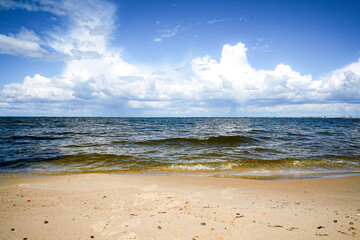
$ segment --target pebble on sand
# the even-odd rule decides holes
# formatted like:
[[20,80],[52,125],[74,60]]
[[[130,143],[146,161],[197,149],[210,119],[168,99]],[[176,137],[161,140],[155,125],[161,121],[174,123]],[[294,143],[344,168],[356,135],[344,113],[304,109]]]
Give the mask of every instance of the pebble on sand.
[[206,224],[207,223],[204,222],[200,223],[202,226],[205,226]]
[[11,231],[15,231],[15,229],[13,228],[11,228]]
[[238,218],[245,217],[245,216],[239,213],[236,213],[236,218]]
[[317,229],[326,228],[323,226],[318,226]]
[[49,223],[46,219],[44,222],[44,224],[48,224]]

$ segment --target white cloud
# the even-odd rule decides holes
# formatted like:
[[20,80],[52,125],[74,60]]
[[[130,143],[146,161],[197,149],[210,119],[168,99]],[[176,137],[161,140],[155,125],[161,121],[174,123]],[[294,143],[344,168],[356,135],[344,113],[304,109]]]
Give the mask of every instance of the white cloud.
[[160,38],[154,38],[153,41],[156,42],[162,42],[162,39]]
[[210,21],[209,19],[208,24],[212,24],[216,23],[225,22],[225,19],[213,19],[211,20]]
[[175,27],[169,28],[164,28],[160,30],[161,33],[160,38],[169,38],[173,37],[180,32],[184,30],[185,30],[185,28],[181,26],[182,25],[178,22]]
[[15,9],[19,8],[20,9],[24,9],[28,11],[43,11],[52,13],[56,15],[64,15],[66,14],[61,7],[58,1],[46,0],[29,1],[25,1],[19,2],[21,1],[7,0],[0,0],[0,8],[7,9]]
[[21,27],[20,31],[16,34],[12,34],[6,35],[0,34],[0,53],[12,55],[16,56],[20,56],[45,59],[49,60],[55,57],[55,54],[45,49],[47,43],[40,38],[34,31],[26,29],[25,27]]
[[347,66],[343,68],[336,70],[325,76],[321,77],[319,81],[314,84],[314,87],[318,88],[321,93],[325,96],[325,100],[332,101],[342,101],[360,103],[360,58],[358,61]]
[[252,50],[256,51],[267,52],[271,52],[270,45],[263,39],[258,37],[256,43],[256,44],[253,48],[252,46]]
[[63,81],[61,79],[55,78],[50,79],[37,74],[32,78],[28,76],[24,79],[23,84],[17,84],[15,83],[6,85],[1,93],[7,98],[9,102],[26,101],[35,101],[40,100],[53,101],[57,101],[70,100],[74,98],[69,90],[71,86],[70,84]]
[[[45,44],[59,55],[65,56],[66,66],[61,75],[49,78],[38,75],[32,77],[27,76],[21,84],[8,84],[0,88],[0,108],[3,113],[42,115],[104,115],[121,116],[125,113],[155,115],[193,116],[253,114],[257,115],[302,113],[306,115],[314,112],[323,115],[333,110],[338,115],[344,113],[359,113],[360,93],[360,61],[332,72],[318,80],[313,80],[311,75],[302,75],[287,65],[280,63],[272,70],[254,69],[248,61],[245,44],[241,43],[234,45],[224,45],[219,60],[206,56],[195,58],[183,69],[145,70],[124,61],[118,51],[109,48],[108,43],[109,35],[114,26],[113,16],[115,12],[114,6],[110,3],[99,2],[94,0],[88,2],[64,0],[58,3],[58,8],[68,17],[71,25],[66,31],[49,33],[46,43],[32,31],[24,28],[17,34],[9,36],[0,35],[0,49],[2,53],[35,57],[42,57],[48,53],[40,44]],[[37,2],[37,7],[47,5],[55,15],[55,4],[46,0]],[[163,37],[172,37],[182,28],[179,24],[174,29],[163,32]],[[14,3],[10,1],[7,8],[14,8]],[[0,6],[4,7],[4,2],[0,2]],[[258,38],[258,42],[265,41]]]
[[[56,15],[62,15],[67,16],[70,23],[70,28],[66,30],[65,35],[63,29],[51,32],[45,37],[46,41],[40,39],[33,31],[22,28],[20,32],[15,35],[11,34],[8,36],[0,35],[1,46],[0,51],[4,54],[9,54],[19,56],[24,56],[36,58],[53,57],[61,58],[65,60],[82,57],[95,57],[105,53],[107,49],[107,41],[109,33],[114,29],[114,25],[113,16],[115,11],[115,7],[112,3],[95,0],[83,1],[76,1],[66,0],[60,1],[44,0],[20,2],[10,0],[8,1],[0,1],[0,7],[6,9],[14,9],[18,8],[30,11],[42,11],[49,12]],[[52,51],[50,53],[41,46],[45,46]]]
[[[34,39],[22,39],[14,36],[8,36],[0,34],[0,53],[2,54],[6,54],[18,56],[23,56],[37,58],[43,58],[49,55],[48,51],[43,48],[36,42],[32,41]],[[22,37],[35,38],[36,35],[29,35],[27,36],[19,36]]]
[[96,0],[90,1],[75,1],[65,0],[60,3],[62,10],[63,8],[71,23],[70,27],[65,35],[63,32],[54,32],[50,34],[51,39],[48,43],[51,48],[60,53],[65,54],[70,57],[74,56],[74,51],[78,53],[81,52],[91,52],[101,54],[105,54],[107,50],[107,42],[109,33],[114,29],[114,25],[113,16],[115,12],[115,6],[110,3]]

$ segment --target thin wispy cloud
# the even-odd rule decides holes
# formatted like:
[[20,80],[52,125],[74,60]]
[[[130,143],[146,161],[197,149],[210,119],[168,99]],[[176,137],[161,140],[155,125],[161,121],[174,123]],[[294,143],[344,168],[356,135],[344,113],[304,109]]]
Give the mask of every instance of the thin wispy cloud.
[[174,37],[178,34],[186,29],[186,28],[182,26],[180,22],[177,22],[175,26],[168,26],[170,25],[164,26],[163,27],[160,21],[157,21],[155,25],[159,27],[158,32],[160,32],[160,35],[154,38],[153,37],[153,42],[157,42],[157,43],[161,42],[165,39],[173,38]]
[[227,21],[224,19],[213,19],[211,20],[210,20],[206,23],[211,24],[223,22]]
[[261,38],[258,37],[256,43],[256,45],[252,47],[252,50],[256,51],[260,51],[265,53],[266,52],[271,52],[270,46],[269,43],[266,42],[265,39]]
[[171,28],[165,28],[160,30],[161,34],[160,37],[163,38],[169,38],[173,37],[178,33],[183,30],[185,29],[182,27],[181,27],[180,23],[177,23],[175,27]]

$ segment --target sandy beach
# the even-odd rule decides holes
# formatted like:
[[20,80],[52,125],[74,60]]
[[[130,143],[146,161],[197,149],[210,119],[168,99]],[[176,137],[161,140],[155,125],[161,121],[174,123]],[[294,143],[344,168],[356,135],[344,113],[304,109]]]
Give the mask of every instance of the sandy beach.
[[278,239],[360,239],[360,176],[339,178],[283,181],[263,181],[207,178],[180,176],[161,176],[101,174],[85,174],[81,175],[4,178],[0,179],[1,196],[0,215],[0,239],[119,239]]

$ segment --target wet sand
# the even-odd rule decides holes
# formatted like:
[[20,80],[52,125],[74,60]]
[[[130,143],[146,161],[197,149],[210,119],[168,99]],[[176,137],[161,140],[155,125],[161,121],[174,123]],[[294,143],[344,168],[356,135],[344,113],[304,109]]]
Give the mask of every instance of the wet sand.
[[153,176],[93,174],[82,175],[4,178],[0,179],[1,204],[0,209],[0,239],[37,239],[155,239],[240,239],[360,239],[360,176],[339,178],[284,181],[264,181],[206,178],[179,176]]

